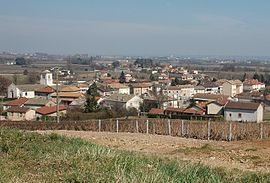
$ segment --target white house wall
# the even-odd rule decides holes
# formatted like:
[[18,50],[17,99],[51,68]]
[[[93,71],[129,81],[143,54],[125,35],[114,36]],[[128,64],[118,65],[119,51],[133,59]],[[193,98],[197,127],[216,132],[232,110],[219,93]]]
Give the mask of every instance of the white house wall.
[[212,104],[207,105],[207,114],[214,115],[220,114],[223,107],[214,103],[210,103]]
[[[224,116],[226,121],[234,121],[251,122],[260,122],[260,120],[257,120],[262,118],[258,116],[261,115],[261,112],[258,113],[257,111],[247,110],[243,110],[229,109],[225,109]],[[239,114],[241,114],[241,118],[239,118]],[[230,115],[231,113],[231,117]]]

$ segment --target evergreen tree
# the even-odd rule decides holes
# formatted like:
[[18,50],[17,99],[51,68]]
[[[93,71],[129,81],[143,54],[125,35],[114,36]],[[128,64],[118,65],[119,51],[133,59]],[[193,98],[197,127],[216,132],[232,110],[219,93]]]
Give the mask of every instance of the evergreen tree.
[[212,80],[212,82],[216,82],[218,80],[214,77]]
[[265,82],[265,79],[263,74],[260,75],[260,80],[259,81],[263,83]]
[[99,96],[99,94],[97,90],[97,86],[95,82],[89,87],[89,88],[86,93],[87,93],[88,96],[91,96],[96,97],[94,96]]
[[125,83],[126,81],[125,75],[123,71],[122,71],[119,78],[119,83]]
[[260,75],[259,77],[258,73],[256,73],[253,75],[253,79],[261,80],[260,79]]
[[245,72],[242,79],[242,83],[243,82],[247,79],[247,74]]
[[87,99],[85,103],[85,107],[84,111],[87,113],[96,112],[99,108],[99,107],[96,100],[94,96],[91,96],[87,97]]
[[151,74],[149,78],[151,81],[158,81],[158,75],[152,74]]
[[99,107],[96,100],[96,96],[99,96],[99,94],[97,90],[97,86],[95,82],[89,87],[89,88],[86,93],[87,93],[84,111],[88,113],[97,111],[99,108]]

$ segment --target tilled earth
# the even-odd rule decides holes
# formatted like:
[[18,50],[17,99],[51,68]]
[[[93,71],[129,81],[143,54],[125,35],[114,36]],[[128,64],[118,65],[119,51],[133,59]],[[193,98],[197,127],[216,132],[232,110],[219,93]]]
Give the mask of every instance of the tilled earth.
[[236,169],[247,171],[257,171],[269,173],[270,171],[270,140],[260,141],[236,141],[232,142],[199,140],[176,137],[153,135],[130,133],[112,133],[102,132],[76,131],[68,131],[60,130],[58,131],[37,131],[40,133],[55,133],[71,137],[77,137],[85,139],[93,143],[113,148],[121,149],[146,153],[182,160],[186,160],[198,163],[198,162],[215,167],[224,167],[231,170]]

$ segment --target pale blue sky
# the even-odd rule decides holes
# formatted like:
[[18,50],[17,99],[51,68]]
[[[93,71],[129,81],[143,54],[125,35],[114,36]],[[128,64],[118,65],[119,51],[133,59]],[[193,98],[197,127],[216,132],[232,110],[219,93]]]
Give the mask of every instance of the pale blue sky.
[[0,51],[31,52],[43,52],[64,54],[69,53],[82,53],[110,55],[192,55],[245,55],[270,56],[270,0],[264,0],[42,0],[0,0]]

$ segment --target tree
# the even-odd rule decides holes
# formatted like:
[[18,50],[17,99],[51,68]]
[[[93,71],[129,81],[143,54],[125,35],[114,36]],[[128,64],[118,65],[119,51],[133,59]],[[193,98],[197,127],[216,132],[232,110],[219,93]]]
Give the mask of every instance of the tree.
[[177,79],[176,77],[173,81],[172,79],[171,86],[175,86],[178,85],[179,81],[178,77]]
[[244,73],[242,80],[241,79],[242,82],[246,80],[247,78],[247,73]]
[[134,63],[135,66],[145,68],[149,67],[153,67],[154,66],[153,61],[152,59],[136,59],[136,61]]
[[36,84],[40,79],[40,75],[38,73],[34,72],[30,72],[28,75],[28,80],[29,84]]
[[260,75],[259,77],[258,73],[256,73],[253,75],[253,79],[261,80],[260,79]]
[[88,113],[93,112],[97,112],[95,111],[99,110],[99,107],[97,103],[96,97],[100,95],[99,94],[97,90],[97,86],[95,82],[89,87],[89,88],[86,93],[87,94],[86,99],[85,105],[84,108],[84,112]]
[[148,112],[153,108],[158,108],[158,105],[157,101],[149,100],[144,100],[142,104],[140,106],[140,111],[143,112]]
[[259,81],[263,83],[265,82],[265,79],[263,74],[260,75],[260,80]]
[[7,93],[7,89],[8,87],[12,82],[9,80],[1,76],[0,77],[0,93],[1,95],[5,95]]
[[212,82],[216,82],[218,80],[214,77],[212,80]]
[[182,85],[192,84],[190,83],[192,82],[185,80],[180,80],[177,78],[176,78],[171,82],[171,86]]
[[97,90],[97,86],[95,82],[88,88],[88,89],[86,93],[87,93],[88,97],[89,96],[95,97],[100,95],[99,94]]
[[25,58],[21,57],[19,57],[15,59],[16,65],[29,65],[30,64],[29,61],[28,62]]
[[85,107],[84,111],[87,113],[96,112],[99,108],[99,107],[97,103],[96,98],[93,96],[88,96],[85,103]]
[[156,74],[151,74],[149,78],[151,81],[158,81],[158,75]]
[[28,73],[29,73],[27,69],[26,68],[23,72],[23,75],[28,75]]
[[126,82],[126,78],[124,72],[122,71],[119,78],[119,83],[125,83]]
[[15,74],[13,76],[13,82],[16,86],[18,83],[18,76],[19,75]]
[[120,67],[120,62],[118,61],[114,61],[112,64],[112,66],[114,69]]

